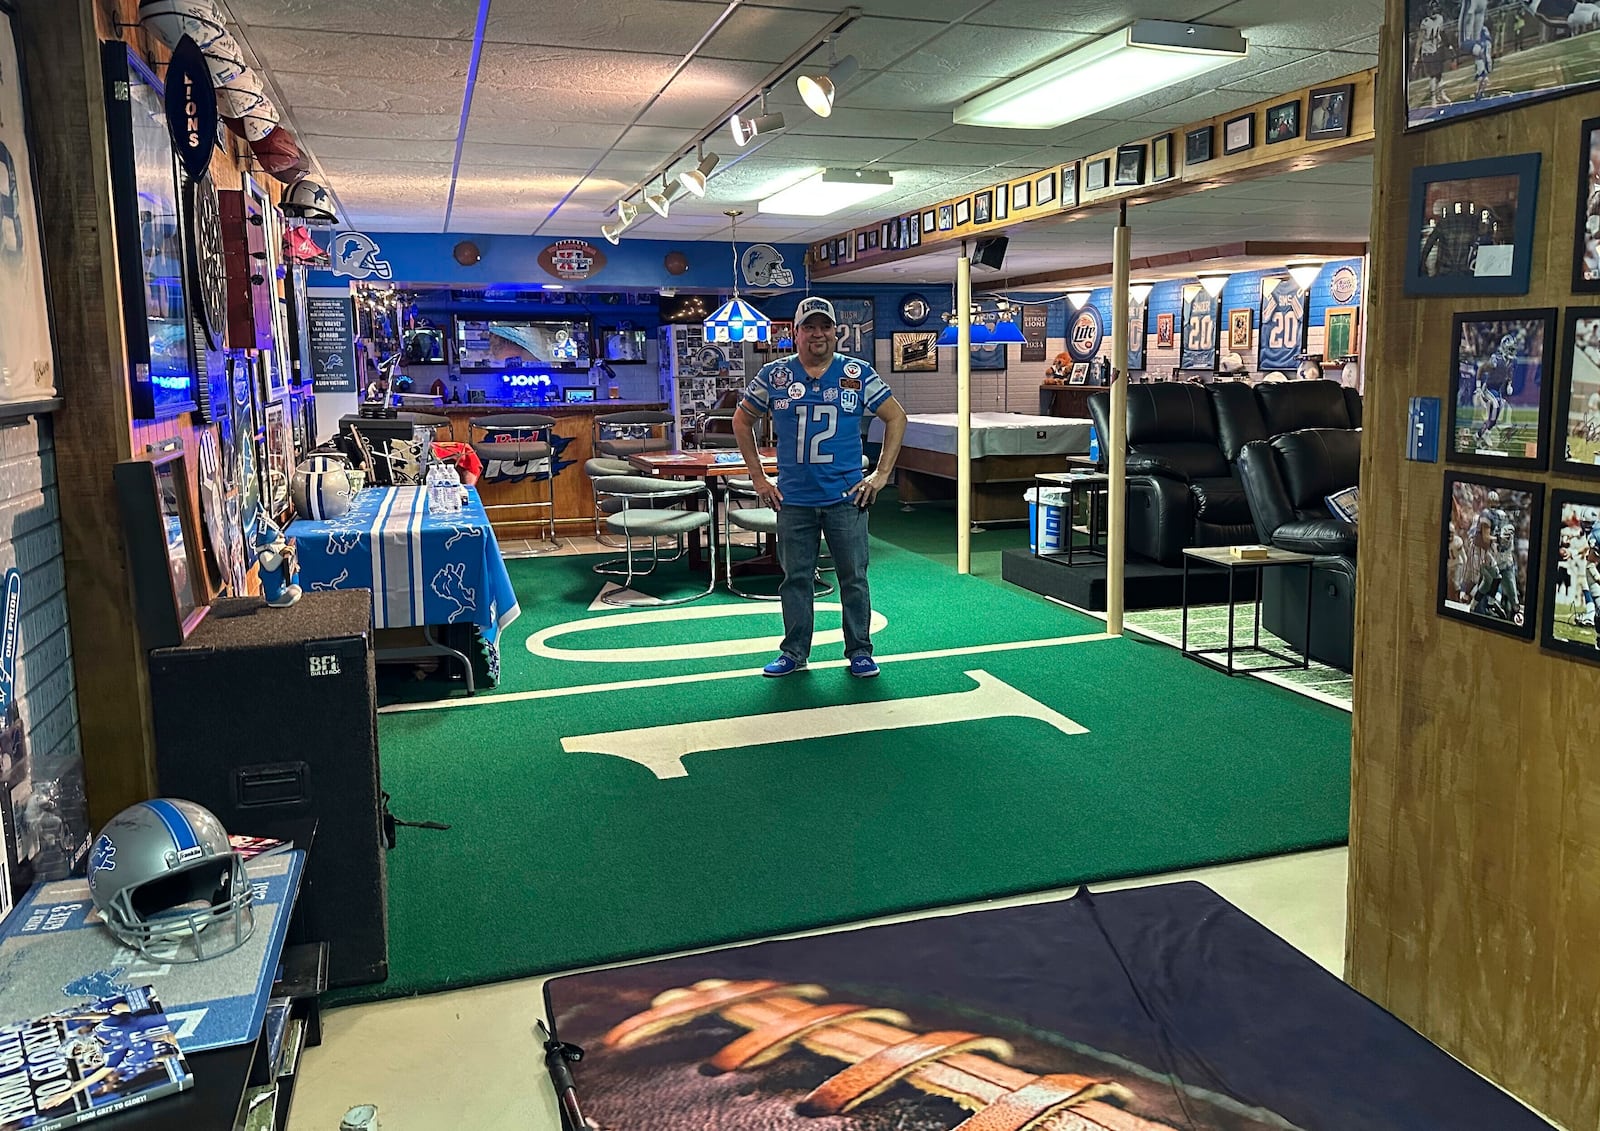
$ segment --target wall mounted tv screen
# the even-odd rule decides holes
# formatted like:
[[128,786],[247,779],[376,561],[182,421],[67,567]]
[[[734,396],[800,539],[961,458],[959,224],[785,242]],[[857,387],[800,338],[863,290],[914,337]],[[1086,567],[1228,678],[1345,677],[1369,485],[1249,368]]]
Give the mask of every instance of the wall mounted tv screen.
[[591,326],[589,320],[490,320],[456,319],[456,337],[459,363],[462,370],[494,371],[533,368],[587,368],[594,362],[591,347]]
[[599,331],[603,349],[602,357],[607,362],[623,364],[644,364],[647,360],[646,348],[647,334],[645,330],[628,327],[601,327]]

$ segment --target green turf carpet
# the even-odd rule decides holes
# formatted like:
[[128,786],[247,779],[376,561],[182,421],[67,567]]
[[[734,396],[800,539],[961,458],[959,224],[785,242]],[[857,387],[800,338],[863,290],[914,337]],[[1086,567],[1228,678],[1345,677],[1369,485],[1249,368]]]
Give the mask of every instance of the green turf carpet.
[[760,936],[904,910],[1343,842],[1348,805],[1348,715],[1252,680],[1229,680],[1148,639],[1101,639],[1099,623],[1011,588],[966,576],[884,540],[874,540],[872,575],[881,679],[852,681],[839,664],[837,612],[821,612],[812,669],[780,681],[752,674],[774,654],[782,626],[777,605],[721,596],[668,613],[589,609],[601,586],[586,557],[511,562],[524,615],[505,633],[501,687],[439,708],[390,711],[379,719],[383,777],[398,815],[449,822],[446,833],[406,829],[389,859],[391,977],[386,984],[336,995],[339,1001],[422,992]]

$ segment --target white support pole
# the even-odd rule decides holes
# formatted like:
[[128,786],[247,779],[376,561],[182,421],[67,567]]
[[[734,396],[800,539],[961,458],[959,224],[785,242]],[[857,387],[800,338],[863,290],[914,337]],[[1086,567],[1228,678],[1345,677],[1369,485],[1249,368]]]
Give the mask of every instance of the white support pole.
[[1113,343],[1113,379],[1110,391],[1110,436],[1100,438],[1106,452],[1109,475],[1108,488],[1106,606],[1108,634],[1120,636],[1123,632],[1126,510],[1126,446],[1129,310],[1129,261],[1130,241],[1126,218],[1126,204],[1122,204],[1114,235],[1112,299]]
[[957,506],[958,540],[957,569],[959,574],[969,574],[971,570],[971,497],[972,483],[970,447],[971,426],[970,415],[971,382],[970,372],[971,310],[971,289],[970,260],[964,252],[957,262],[955,297],[958,337],[956,348],[958,385],[957,394]]

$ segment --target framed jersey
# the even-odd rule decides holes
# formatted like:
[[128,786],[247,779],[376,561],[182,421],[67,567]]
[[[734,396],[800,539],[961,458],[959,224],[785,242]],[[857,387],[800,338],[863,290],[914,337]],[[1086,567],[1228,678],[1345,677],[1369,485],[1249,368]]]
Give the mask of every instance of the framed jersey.
[[1184,286],[1182,293],[1182,335],[1179,368],[1185,370],[1216,370],[1218,356],[1218,325],[1220,310],[1220,297],[1213,297],[1199,284]]
[[837,349],[839,353],[875,364],[875,315],[874,300],[869,297],[854,298],[830,296],[835,308],[838,320],[836,326],[838,341]]
[[1128,368],[1130,372],[1139,372],[1146,369],[1146,349],[1148,296],[1140,299],[1130,294],[1129,301],[1128,351]]
[[1306,332],[1304,313],[1304,296],[1293,279],[1286,275],[1267,275],[1261,281],[1260,333],[1257,368],[1260,372],[1277,371],[1296,372],[1304,348]]

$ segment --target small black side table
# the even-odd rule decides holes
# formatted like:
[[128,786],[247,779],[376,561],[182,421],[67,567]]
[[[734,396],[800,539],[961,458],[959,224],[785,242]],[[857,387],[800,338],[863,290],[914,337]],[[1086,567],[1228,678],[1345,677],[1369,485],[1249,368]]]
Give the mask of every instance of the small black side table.
[[[1060,473],[1039,473],[1035,474],[1037,527],[1035,542],[1035,557],[1064,558],[1067,565],[1072,567],[1075,555],[1104,559],[1107,552],[1100,527],[1102,515],[1108,513],[1108,505],[1102,505],[1109,493],[1109,474],[1089,470]],[[1045,484],[1066,489],[1068,493],[1066,511],[1063,517],[1064,552],[1046,553],[1038,549],[1043,543],[1044,515],[1042,494]],[[1087,545],[1081,548],[1075,547],[1073,515],[1082,494],[1087,494]]]
[[[1240,558],[1232,556],[1232,549],[1226,546],[1186,548],[1183,553],[1182,653],[1190,658],[1230,675],[1308,668],[1311,630],[1311,602],[1314,556],[1270,547],[1264,557]],[[1260,645],[1260,632],[1263,572],[1266,568],[1303,565],[1307,578],[1305,653],[1297,657]],[[1229,572],[1228,638],[1226,647],[1189,648],[1189,605],[1188,584],[1191,561],[1208,568],[1222,568]],[[1236,644],[1235,623],[1237,607],[1236,578],[1241,571],[1252,573],[1254,580],[1254,625],[1251,644]],[[1272,665],[1238,667],[1234,657],[1247,653],[1261,654],[1282,662]],[[1221,663],[1214,658],[1217,654],[1225,657]]]

